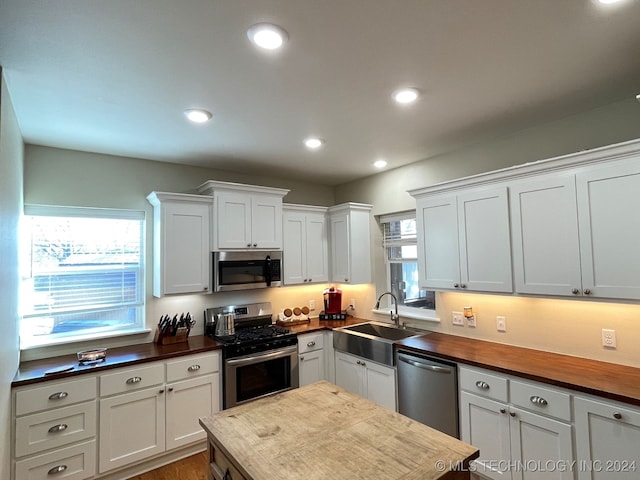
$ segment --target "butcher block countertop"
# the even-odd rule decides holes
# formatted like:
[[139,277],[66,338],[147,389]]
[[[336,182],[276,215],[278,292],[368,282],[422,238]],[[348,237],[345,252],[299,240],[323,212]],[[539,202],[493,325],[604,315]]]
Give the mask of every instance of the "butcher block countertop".
[[[478,449],[472,446],[348,392],[326,381],[322,381],[304,387],[261,399],[226,410],[199,420],[209,437],[212,460],[219,454],[247,480],[312,480],[341,479],[360,480],[383,479],[425,480],[470,478],[467,467],[470,461],[478,457]],[[460,472],[449,471],[452,466],[458,465]]]

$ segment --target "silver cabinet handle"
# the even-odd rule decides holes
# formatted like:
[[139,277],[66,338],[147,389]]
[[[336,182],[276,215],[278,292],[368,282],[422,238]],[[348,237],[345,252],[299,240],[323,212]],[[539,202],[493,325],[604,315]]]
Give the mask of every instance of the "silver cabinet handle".
[[543,406],[545,406],[549,403],[544,398],[537,396],[531,396],[530,399],[531,402],[536,405]]
[[162,394],[166,391],[164,389],[160,389],[162,390],[158,390],[160,391],[157,393]]
[[477,388],[479,388],[483,390],[487,390],[490,389],[490,385],[487,383],[483,381],[477,381],[475,384]]
[[590,295],[592,293],[590,289],[584,289],[583,293],[586,295]]
[[458,283],[454,283],[454,288],[459,288],[459,284]]
[[618,412],[614,412],[613,415],[614,418],[618,420],[622,419],[622,414]]
[[128,384],[134,384],[138,383],[142,381],[142,378],[137,376],[127,379],[126,382]]
[[463,288],[463,289],[467,287],[466,284],[461,284],[461,288]]
[[304,358],[304,356],[300,356],[300,361],[304,361],[305,356]]
[[516,412],[515,411],[511,411],[509,412],[510,416],[514,417],[516,416]]
[[248,242],[247,247],[251,247],[251,244],[249,243]]
[[412,360],[406,358],[399,355],[398,359],[403,362],[411,365],[415,367],[435,372],[440,373],[448,373],[446,374],[452,373],[452,369],[450,368],[433,365],[426,364]]
[[311,341],[307,343],[307,345],[308,347],[312,347],[316,345],[316,342],[315,341]]
[[196,364],[188,367],[187,370],[190,372],[198,371],[201,367],[201,366]]
[[257,243],[255,243],[254,242],[253,247],[257,247]]
[[65,465],[58,465],[48,470],[47,474],[50,475],[54,475],[66,471],[68,467]]
[[571,291],[572,294],[577,295],[580,293],[579,289],[575,288],[574,287]]
[[49,433],[54,433],[61,432],[67,429],[68,427],[68,425],[63,423],[50,427],[48,430]]
[[169,392],[173,392],[174,391],[174,387],[169,387],[168,390]]
[[504,408],[500,408],[500,413],[502,414],[506,413],[506,409]]
[[63,391],[64,392],[57,392],[52,394],[48,397],[50,401],[51,400],[58,400],[66,398],[68,395],[68,393]]

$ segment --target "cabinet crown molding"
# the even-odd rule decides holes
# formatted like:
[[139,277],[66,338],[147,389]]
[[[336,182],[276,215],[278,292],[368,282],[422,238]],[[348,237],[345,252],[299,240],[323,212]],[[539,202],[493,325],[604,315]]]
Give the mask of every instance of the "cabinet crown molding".
[[146,197],[149,203],[154,206],[159,206],[163,202],[168,201],[179,202],[181,201],[195,203],[195,202],[210,203],[212,202],[212,196],[208,195],[185,194],[166,192],[159,192],[153,191]]
[[202,194],[212,195],[214,192],[221,191],[238,191],[256,194],[264,194],[275,195],[283,197],[289,193],[290,189],[284,189],[271,187],[251,185],[238,183],[209,180],[197,187],[197,191]]
[[328,210],[329,213],[334,213],[336,212],[349,210],[354,211],[358,210],[368,212],[373,208],[373,205],[368,204],[351,202],[349,202],[329,207]]
[[438,183],[431,186],[408,190],[408,194],[415,198],[446,192],[451,192],[473,186],[488,186],[492,184],[515,180],[535,175],[542,172],[550,173],[555,171],[559,172],[595,164],[628,158],[634,156],[640,155],[640,138],[629,141],[595,148],[514,166]]

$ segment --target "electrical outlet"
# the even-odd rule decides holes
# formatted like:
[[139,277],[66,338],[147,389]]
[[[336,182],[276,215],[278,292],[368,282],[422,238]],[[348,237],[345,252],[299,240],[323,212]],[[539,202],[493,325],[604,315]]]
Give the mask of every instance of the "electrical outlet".
[[452,312],[452,321],[453,325],[465,326],[464,325],[464,317],[462,312]]
[[354,310],[355,310],[356,306],[356,301],[353,297],[351,300],[351,305]]
[[615,330],[611,329],[602,329],[602,345],[603,347],[612,348],[612,349],[616,348],[616,334]]
[[310,299],[308,303],[309,303],[309,310],[311,311],[315,310],[316,307],[315,302],[316,304],[315,300],[311,299]]
[[466,316],[465,319],[466,317],[467,326],[470,327],[475,328],[476,326],[476,315],[474,314],[475,315]]
[[496,325],[497,331],[501,332],[505,332],[507,331],[506,324],[506,318],[503,316],[497,316],[496,319]]

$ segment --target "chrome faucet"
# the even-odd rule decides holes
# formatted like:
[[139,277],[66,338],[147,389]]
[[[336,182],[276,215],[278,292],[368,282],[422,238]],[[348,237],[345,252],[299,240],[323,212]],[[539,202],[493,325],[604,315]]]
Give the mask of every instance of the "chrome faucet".
[[376,303],[375,308],[377,310],[379,309],[380,305],[380,301],[382,297],[386,295],[390,295],[393,298],[394,302],[395,309],[395,313],[391,312],[390,313],[391,319],[394,324],[398,327],[400,326],[400,317],[398,313],[398,302],[396,297],[393,293],[389,292],[385,292],[379,296]]

